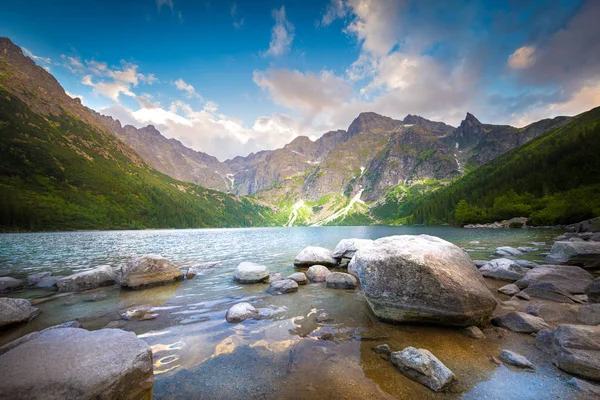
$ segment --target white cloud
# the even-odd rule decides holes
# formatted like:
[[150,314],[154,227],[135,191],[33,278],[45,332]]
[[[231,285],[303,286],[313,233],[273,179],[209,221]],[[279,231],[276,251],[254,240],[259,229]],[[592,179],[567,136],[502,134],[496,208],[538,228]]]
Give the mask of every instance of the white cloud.
[[243,17],[239,17],[239,11],[237,3],[235,3],[231,6],[230,13],[233,20],[232,24],[234,28],[239,29],[243,26],[245,21]]
[[326,26],[332,23],[335,19],[341,18],[345,16],[347,12],[346,6],[343,0],[332,0],[327,6],[324,14],[321,20],[321,25]]
[[174,82],[177,89],[183,91],[187,93],[188,98],[196,97],[201,99],[201,97],[196,91],[194,87],[190,84],[186,83],[183,79],[180,78]]
[[82,95],[78,95],[70,93],[70,92],[65,90],[65,93],[69,96],[74,99],[77,98],[79,98],[83,103],[84,97]]
[[274,27],[272,28],[270,46],[268,50],[263,54],[266,56],[278,57],[289,52],[292,43],[295,35],[294,31],[294,27],[286,18],[285,6],[283,6],[279,9],[272,10],[272,14],[275,21]]
[[26,48],[22,47],[22,49],[26,56],[30,57],[31,58],[36,61],[48,64],[52,62],[50,58],[38,56],[33,54],[31,51]]
[[508,66],[513,69],[524,69],[528,68],[534,64],[535,60],[534,56],[535,54],[535,47],[531,46],[523,46],[514,51],[509,57],[508,62]]

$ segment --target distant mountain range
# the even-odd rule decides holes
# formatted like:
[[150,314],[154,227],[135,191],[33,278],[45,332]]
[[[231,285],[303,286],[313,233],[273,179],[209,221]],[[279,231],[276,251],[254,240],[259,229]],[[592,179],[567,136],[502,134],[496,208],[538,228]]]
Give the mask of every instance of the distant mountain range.
[[[469,112],[457,128],[410,114],[400,121],[371,112],[361,113],[346,130],[330,131],[314,141],[305,136],[298,137],[282,148],[254,153],[222,162],[210,155],[190,149],[175,139],[167,139],[152,125],[139,129],[95,112],[68,96],[53,77],[27,57],[9,39],[1,38],[0,44],[0,184],[4,188],[0,201],[4,213],[0,225],[4,229],[65,229],[90,228],[286,225],[363,224],[398,221],[411,215],[417,201],[459,179],[502,155],[572,123],[574,118],[562,117],[542,120],[523,128],[483,124]],[[59,209],[72,210],[59,218]]]

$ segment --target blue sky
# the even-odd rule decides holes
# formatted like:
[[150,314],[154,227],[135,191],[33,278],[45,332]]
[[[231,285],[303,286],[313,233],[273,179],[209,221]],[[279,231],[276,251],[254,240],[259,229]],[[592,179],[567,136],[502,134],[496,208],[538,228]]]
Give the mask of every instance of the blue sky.
[[559,115],[572,115],[600,105],[600,2],[591,0],[487,1],[334,0],[318,1],[198,1],[172,0],[30,1],[4,3],[0,18],[0,35],[9,37],[56,77],[70,95],[80,96],[85,105],[138,127],[153,123],[165,136],[179,139],[186,145],[224,159],[263,149],[280,147],[300,134],[315,138],[332,129],[345,129],[361,111],[375,111],[398,119],[412,113],[458,125],[468,110],[484,122],[524,125],[538,119]]

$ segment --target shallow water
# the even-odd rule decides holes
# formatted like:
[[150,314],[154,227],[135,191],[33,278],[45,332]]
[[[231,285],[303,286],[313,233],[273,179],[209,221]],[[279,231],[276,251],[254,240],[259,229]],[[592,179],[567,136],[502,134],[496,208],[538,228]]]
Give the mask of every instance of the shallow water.
[[[525,335],[514,343],[501,342],[491,327],[486,339],[478,341],[467,338],[456,330],[429,326],[391,325],[378,322],[370,311],[360,290],[351,291],[327,289],[323,284],[302,285],[297,293],[279,296],[266,295],[267,284],[239,285],[232,281],[231,272],[241,260],[267,264],[272,273],[281,272],[284,277],[294,271],[292,259],[305,246],[316,245],[333,249],[340,239],[354,237],[373,239],[396,234],[430,234],[446,239],[466,249],[474,259],[489,259],[497,246],[506,245],[518,246],[536,242],[541,250],[527,255],[528,259],[541,261],[556,231],[528,230],[470,230],[447,227],[322,227],[318,228],[277,228],[8,234],[0,235],[0,276],[23,277],[34,272],[51,271],[56,275],[64,275],[105,264],[119,266],[138,254],[159,253],[178,264],[218,261],[218,265],[187,282],[135,292],[121,291],[116,287],[67,296],[39,304],[42,313],[26,325],[0,333],[0,345],[29,332],[77,318],[87,329],[98,329],[119,318],[119,311],[135,305],[152,305],[160,316],[153,321],[118,321],[123,329],[134,331],[153,348],[155,383],[154,399],[194,398],[219,399],[250,398],[333,398],[471,398],[575,398],[564,381],[569,378],[541,360],[535,374],[498,366],[489,360],[504,348],[523,352],[533,359],[540,356],[531,347],[533,338]],[[394,351],[410,346],[429,349],[455,372],[461,383],[452,393],[438,394],[404,377],[372,351],[373,346],[387,342]],[[265,319],[234,324],[226,323],[224,317],[230,305],[247,300],[268,315]],[[14,295],[33,299],[51,296],[51,291],[29,290]],[[326,310],[334,320],[318,324],[314,319],[319,310]],[[320,339],[326,332],[333,335],[329,340]]]

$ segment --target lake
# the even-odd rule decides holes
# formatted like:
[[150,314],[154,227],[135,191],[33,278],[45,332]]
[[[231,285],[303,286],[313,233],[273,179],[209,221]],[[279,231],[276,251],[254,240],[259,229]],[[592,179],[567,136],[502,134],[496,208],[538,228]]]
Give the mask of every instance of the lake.
[[[332,249],[343,238],[376,238],[399,234],[429,234],[448,240],[466,249],[473,259],[490,259],[496,247],[505,245],[538,247],[539,251],[527,254],[527,259],[540,262],[557,232],[544,230],[464,229],[449,227],[301,227],[280,228],[122,231],[0,234],[0,276],[24,277],[35,272],[52,271],[54,275],[65,275],[106,264],[118,267],[137,255],[160,254],[178,264],[186,265],[214,261],[219,263],[188,282],[138,291],[122,291],[115,287],[63,297],[37,305],[43,312],[28,324],[0,333],[0,345],[29,332],[76,319],[89,329],[100,329],[110,323],[134,332],[153,349],[155,378],[154,399],[313,398],[391,398],[528,398],[571,397],[563,378],[550,365],[541,365],[535,374],[516,371],[489,361],[501,351],[499,339],[493,336],[478,341],[468,338],[455,329],[414,325],[392,325],[379,322],[372,314],[360,290],[351,291],[327,289],[324,284],[302,285],[297,293],[279,296],[265,294],[268,284],[240,285],[232,281],[232,271],[241,260],[266,264],[272,273],[281,272],[284,277],[294,272],[293,259],[305,246],[320,246]],[[386,342],[395,351],[411,346],[428,349],[454,371],[460,381],[460,393],[436,393],[406,378],[372,351],[372,347]],[[269,317],[236,324],[226,323],[224,317],[228,308],[241,300],[252,303]],[[159,317],[149,321],[120,321],[119,311],[137,305],[152,305]],[[53,292],[37,289],[20,292],[14,296],[36,299],[51,296]],[[325,309],[334,320],[317,324],[315,315]]]

